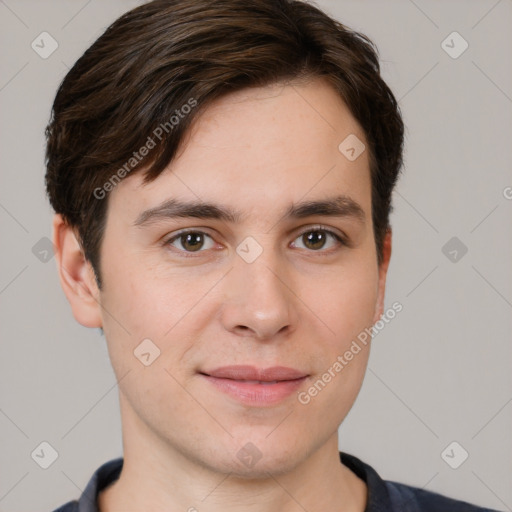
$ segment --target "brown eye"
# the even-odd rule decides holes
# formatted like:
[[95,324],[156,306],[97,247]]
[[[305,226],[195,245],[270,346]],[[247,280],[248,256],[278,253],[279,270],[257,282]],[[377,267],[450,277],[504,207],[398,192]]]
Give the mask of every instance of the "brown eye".
[[[200,231],[188,231],[180,233],[172,238],[168,240],[167,244],[183,252],[201,252],[201,250],[204,246],[206,237],[211,240],[211,237],[205,233]],[[181,247],[177,247],[178,242]],[[205,247],[208,249],[213,247],[209,247]]]
[[187,233],[189,234],[184,234],[180,236],[180,241],[182,245],[186,250],[197,251],[201,248],[204,242],[203,239],[203,235],[199,233]]
[[[305,248],[314,251],[319,251],[322,249],[324,249],[330,238],[335,240],[334,246],[338,245],[345,245],[344,240],[337,234],[332,231],[324,229],[318,229],[320,228],[312,229],[310,228],[309,230],[303,232],[296,240],[300,239]],[[332,248],[332,243],[331,247],[327,247],[327,249]]]
[[325,245],[326,237],[326,233],[319,231],[312,231],[302,235],[302,239],[304,243],[307,247],[315,250],[320,249]]

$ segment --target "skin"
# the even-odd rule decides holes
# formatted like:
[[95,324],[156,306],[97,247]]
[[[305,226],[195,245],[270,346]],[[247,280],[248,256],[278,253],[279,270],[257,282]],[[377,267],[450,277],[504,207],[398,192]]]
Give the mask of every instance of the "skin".
[[[258,367],[281,365],[300,369],[311,375],[299,391],[307,390],[350,346],[360,332],[374,324],[383,312],[386,277],[391,251],[391,231],[386,234],[382,264],[378,266],[371,216],[371,183],[367,150],[352,163],[337,148],[350,133],[366,143],[363,131],[335,91],[319,78],[306,83],[247,89],[219,99],[203,112],[190,130],[178,156],[154,182],[143,186],[141,172],[126,177],[110,194],[106,226],[101,251],[102,291],[97,288],[91,266],[85,259],[73,231],[58,214],[54,221],[54,241],[61,282],[76,320],[86,327],[103,327],[119,388],[123,430],[124,464],[120,479],[100,494],[101,512],[174,510],[291,512],[328,510],[363,511],[366,504],[366,484],[339,461],[337,429],[350,410],[361,387],[369,354],[369,344],[306,405],[300,404],[295,393],[273,406],[257,407],[241,403],[213,387],[197,371],[233,364],[251,364]],[[239,223],[191,218],[163,219],[143,227],[134,225],[140,213],[170,198],[210,201],[241,210],[245,217]],[[326,199],[336,193],[348,195],[362,207],[366,218],[318,216],[284,220],[282,215],[293,201]],[[133,350],[147,337],[162,351],[152,365],[144,366],[134,355]],[[245,262],[235,250],[248,235],[257,240],[264,252],[252,263]],[[179,237],[171,243],[167,240],[186,227],[207,233],[196,252]],[[349,247],[327,234],[324,245],[306,240],[319,224],[349,238]],[[235,455],[249,441],[261,452],[261,459],[249,468]]]

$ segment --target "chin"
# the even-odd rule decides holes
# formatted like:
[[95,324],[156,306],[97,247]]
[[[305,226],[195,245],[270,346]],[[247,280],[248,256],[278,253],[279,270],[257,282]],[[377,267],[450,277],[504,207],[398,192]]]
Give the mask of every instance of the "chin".
[[275,476],[288,473],[294,469],[300,462],[302,454],[297,451],[296,446],[285,446],[281,443],[271,443],[262,436],[262,441],[235,442],[225,451],[214,450],[211,454],[213,460],[205,461],[203,452],[203,463],[214,471],[226,474],[231,472],[231,478],[237,478],[245,480],[268,479],[270,475]]

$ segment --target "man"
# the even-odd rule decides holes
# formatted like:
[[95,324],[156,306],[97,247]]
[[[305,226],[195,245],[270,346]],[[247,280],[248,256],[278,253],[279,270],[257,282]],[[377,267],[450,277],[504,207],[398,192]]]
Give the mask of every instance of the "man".
[[352,407],[364,378],[370,343],[363,335],[383,316],[386,276],[391,254],[390,198],[402,164],[403,124],[395,98],[380,76],[377,54],[369,39],[348,29],[305,2],[280,0],[156,0],[133,10],[118,19],[80,58],[59,87],[47,133],[47,190],[55,210],[54,240],[61,283],[78,323],[103,330],[119,386],[124,455],[99,467],[81,497],[58,511],[100,512],[257,510],[262,511],[475,511],[483,509],[422,490],[382,480],[372,468],[355,457],[338,451],[338,428]]

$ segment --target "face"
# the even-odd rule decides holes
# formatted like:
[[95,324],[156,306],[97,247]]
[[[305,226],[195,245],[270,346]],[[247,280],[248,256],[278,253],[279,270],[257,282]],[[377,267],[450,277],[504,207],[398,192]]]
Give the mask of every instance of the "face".
[[[344,355],[360,333],[373,324],[381,314],[388,254],[379,268],[371,218],[371,183],[367,150],[351,162],[337,147],[351,133],[366,144],[364,133],[333,89],[321,80],[314,80],[305,85],[278,85],[241,91],[218,100],[198,118],[177,158],[153,183],[143,185],[141,172],[125,178],[111,193],[101,255],[102,291],[95,290],[98,324],[103,327],[121,395],[123,420],[169,450],[216,471],[252,475],[289,470],[333,436],[353,404],[362,382],[370,349],[363,344],[349,361]],[[215,205],[191,216],[175,216],[176,210],[191,202]],[[236,455],[243,448],[260,459],[252,467]],[[274,366],[294,369],[293,373],[257,372]],[[72,307],[81,323],[93,325],[81,312],[79,303]],[[215,371],[228,366],[251,367],[257,373],[245,372],[243,368]],[[252,382],[278,380],[275,384]]]

